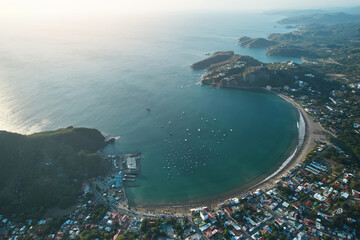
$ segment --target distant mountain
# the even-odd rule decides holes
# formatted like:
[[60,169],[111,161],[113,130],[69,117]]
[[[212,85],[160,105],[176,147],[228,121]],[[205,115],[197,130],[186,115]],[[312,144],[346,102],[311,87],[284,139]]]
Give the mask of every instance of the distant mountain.
[[360,15],[360,6],[355,6],[353,7],[338,7],[334,8],[318,9],[304,9],[296,10],[292,9],[284,10],[273,10],[264,12],[263,14],[270,15],[277,15],[289,17],[301,16],[301,15],[322,14],[329,14],[342,12],[347,14],[356,15]]
[[354,23],[360,23],[360,15],[351,15],[343,12],[340,12],[336,13],[315,14],[295,16],[286,18],[285,18],[279,21],[278,22],[278,23],[283,24],[298,24],[307,25],[314,24],[331,25],[335,24]]
[[354,7],[345,9],[343,9],[343,12],[350,14],[356,15],[360,15],[360,6],[358,6]]
[[321,14],[326,13],[326,11],[321,9],[307,9],[305,10],[273,10],[264,12],[263,14],[270,15],[277,15],[291,17],[304,15],[315,14]]

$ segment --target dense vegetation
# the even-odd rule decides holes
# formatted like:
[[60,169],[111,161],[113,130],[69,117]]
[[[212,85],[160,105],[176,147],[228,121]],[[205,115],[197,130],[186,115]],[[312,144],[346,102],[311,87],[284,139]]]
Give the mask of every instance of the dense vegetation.
[[[268,46],[267,54],[275,56],[296,57],[302,57],[305,61],[302,65],[312,69],[317,72],[324,74],[335,74],[344,77],[348,80],[353,82],[357,80],[360,73],[360,24],[354,23],[346,23],[348,24],[325,25],[313,24],[309,25],[304,25],[296,31],[284,34],[270,34],[268,37]],[[260,41],[257,38],[253,39],[246,37],[239,39],[241,45],[249,47],[257,47],[251,44]],[[306,22],[299,22],[302,24],[306,24]]]
[[26,136],[4,131],[0,132],[0,213],[5,214],[11,214],[15,213],[27,215],[31,214],[34,218],[39,217],[49,208],[54,207],[65,208],[74,203],[81,189],[81,185],[84,180],[104,174],[109,169],[110,164],[97,155],[96,151],[105,146],[104,138],[99,131],[94,129],[78,128],[69,127],[55,131],[39,133]]
[[270,41],[266,39],[262,38],[252,38],[248,37],[244,36],[246,37],[241,37],[239,40],[239,42],[241,46],[245,46],[251,48],[266,48],[277,44],[276,42]]
[[200,61],[193,64],[192,65],[191,67],[194,69],[205,69],[209,67],[213,64],[215,64],[223,62],[229,60],[234,54],[234,52],[230,51],[225,52],[223,51],[221,52],[215,52],[212,56]]
[[291,16],[280,20],[278,23],[285,24],[320,24],[327,25],[345,23],[349,23],[360,22],[360,16],[358,15],[353,15],[342,12],[336,12],[334,13],[318,13],[308,14],[297,16]]
[[[283,87],[286,85],[290,87],[295,87],[297,80],[305,81],[314,89],[320,91],[330,91],[339,85],[339,83],[334,81],[329,81],[327,76],[320,71],[314,70],[311,65],[305,64],[296,64],[291,62],[271,63],[263,63],[249,56],[245,56],[234,54],[232,57],[222,62],[212,64],[207,68],[208,72],[203,75],[201,83],[206,85],[210,85],[219,87],[236,88],[251,88],[255,87],[260,88],[269,85],[273,87]],[[305,76],[311,73],[311,76]]]

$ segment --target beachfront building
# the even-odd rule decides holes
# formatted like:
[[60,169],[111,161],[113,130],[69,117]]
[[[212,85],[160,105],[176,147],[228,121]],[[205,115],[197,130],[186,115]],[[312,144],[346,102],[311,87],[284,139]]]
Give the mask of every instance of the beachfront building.
[[136,173],[137,171],[137,167],[136,158],[134,157],[128,157],[126,160],[127,168],[128,168],[130,173]]

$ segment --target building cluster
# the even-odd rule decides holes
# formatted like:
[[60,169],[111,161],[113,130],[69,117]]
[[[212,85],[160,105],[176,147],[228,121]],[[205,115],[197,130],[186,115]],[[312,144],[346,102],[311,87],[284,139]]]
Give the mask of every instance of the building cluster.
[[62,219],[55,220],[51,218],[44,219],[34,222],[32,220],[28,220],[24,223],[13,222],[7,219],[4,219],[1,215],[0,236],[6,239],[23,239],[26,235],[30,239],[54,239],[58,240],[63,239],[78,239],[86,235],[87,232],[95,231],[99,233],[107,233],[107,236],[114,235],[126,231],[131,225],[131,220],[129,216],[125,214],[122,215],[115,211],[110,211],[105,207],[95,201],[89,201],[86,203],[79,206],[70,214]]
[[351,183],[356,177],[356,171],[344,168],[337,172],[331,162],[323,157],[322,152],[334,146],[318,146],[306,160],[282,176],[275,186],[265,191],[260,190],[242,195],[238,198],[232,198],[220,203],[212,210],[207,207],[202,207],[191,209],[193,221],[206,239],[335,239],[357,239],[358,234],[356,227],[360,220],[359,215],[351,213],[353,206],[360,202],[359,191],[351,189]]
[[[83,185],[84,194],[93,194],[92,199],[79,206],[70,214],[65,217],[57,219],[50,218],[38,220],[28,219],[19,221],[19,216],[12,216],[12,219],[0,215],[0,239],[78,239],[82,238],[95,239],[115,239],[123,234],[131,232],[139,239],[159,238],[182,239],[341,239],[359,239],[360,226],[360,189],[359,174],[356,169],[357,163],[351,163],[351,156],[343,149],[333,144],[319,143],[302,162],[284,174],[281,179],[272,187],[263,191],[259,189],[219,203],[214,207],[200,207],[191,209],[191,215],[175,215],[158,212],[145,214],[128,209],[126,194],[123,188],[133,182],[139,170],[139,153],[118,157],[112,156],[115,171],[108,176],[90,181]],[[331,132],[333,136],[338,136],[345,131],[355,134],[360,134],[360,110],[358,102],[360,101],[360,84],[343,85],[327,94],[314,90],[308,82],[317,76],[311,73],[307,73],[302,76],[296,76],[294,86],[285,86],[280,89],[273,89],[295,100],[325,128]],[[244,67],[245,62],[237,62],[234,66],[226,65],[227,70]],[[223,77],[224,73],[218,74]]]
[[[307,74],[301,80],[297,80],[292,88],[286,86],[282,89],[276,89],[281,93],[289,96],[301,105],[305,111],[314,117],[314,120],[320,122],[322,126],[330,131],[335,137],[346,131],[350,131],[360,135],[360,106],[358,105],[360,92],[359,88],[355,84],[343,85],[339,85],[328,93],[324,93],[325,89],[321,92],[313,89],[307,81],[315,75]],[[300,79],[299,75],[294,78]]]

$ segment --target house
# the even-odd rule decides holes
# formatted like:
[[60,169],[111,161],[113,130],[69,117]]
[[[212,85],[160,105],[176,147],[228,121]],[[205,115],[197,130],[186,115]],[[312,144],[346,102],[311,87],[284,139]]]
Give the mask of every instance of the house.
[[88,183],[84,183],[86,184],[83,184],[82,189],[84,192],[84,194],[86,194],[90,191],[90,187]]
[[201,217],[203,221],[205,221],[209,219],[209,216],[205,211],[201,210],[200,213],[200,217]]
[[228,207],[227,208],[226,207],[224,211],[230,216],[232,214],[232,210]]
[[349,196],[350,195],[346,192],[343,192],[341,195],[341,197],[345,198],[346,200]]

